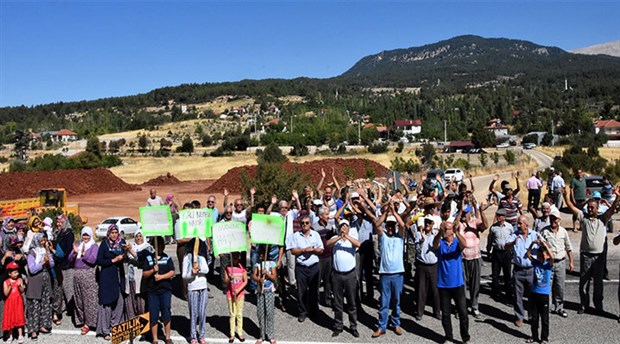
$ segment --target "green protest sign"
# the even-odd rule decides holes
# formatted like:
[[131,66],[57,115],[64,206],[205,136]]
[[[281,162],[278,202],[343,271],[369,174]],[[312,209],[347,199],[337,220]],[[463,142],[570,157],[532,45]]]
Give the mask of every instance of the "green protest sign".
[[173,235],[173,223],[172,216],[170,212],[170,208],[167,204],[162,206],[144,207],[139,208],[142,231],[144,236],[158,236]]
[[216,256],[220,254],[241,251],[247,251],[247,243],[245,227],[244,223],[236,221],[231,221],[229,222],[220,222],[212,226],[212,240],[214,253]]
[[284,218],[278,215],[252,214],[252,224],[250,232],[251,240],[252,243],[261,244],[284,245],[285,227]]
[[211,237],[211,225],[212,219],[211,214],[204,209],[188,209],[179,211],[179,231],[177,239],[201,237]]

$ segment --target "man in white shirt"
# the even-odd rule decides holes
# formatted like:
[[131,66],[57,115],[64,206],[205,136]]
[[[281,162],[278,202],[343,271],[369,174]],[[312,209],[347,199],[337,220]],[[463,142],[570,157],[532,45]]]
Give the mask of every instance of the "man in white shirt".
[[300,220],[301,227],[301,231],[294,233],[291,242],[291,253],[296,256],[295,263],[295,273],[297,284],[298,294],[299,322],[304,322],[308,315],[316,315],[318,308],[319,255],[323,252],[324,248],[320,235],[315,231],[311,229],[311,221],[308,215],[303,215]]
[[357,338],[360,334],[357,330],[357,319],[356,296],[357,283],[356,274],[356,251],[360,246],[358,239],[358,234],[356,228],[350,228],[349,220],[341,220],[339,223],[339,234],[328,240],[327,246],[332,248],[333,253],[332,282],[332,288],[334,295],[334,307],[335,327],[331,337],[337,337],[343,330],[343,312],[344,298],[346,297],[348,308],[348,313],[350,324],[350,329],[353,336]]
[[162,197],[157,196],[156,191],[154,188],[152,189],[150,189],[150,196],[147,200],[146,202],[146,206],[160,206],[165,204],[161,198]]

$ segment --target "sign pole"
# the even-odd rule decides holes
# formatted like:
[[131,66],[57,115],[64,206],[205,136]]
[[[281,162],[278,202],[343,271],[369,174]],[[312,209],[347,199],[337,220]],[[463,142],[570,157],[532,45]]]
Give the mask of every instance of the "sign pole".
[[197,263],[198,261],[199,242],[200,239],[197,236],[195,239],[193,250],[193,254],[194,262]]

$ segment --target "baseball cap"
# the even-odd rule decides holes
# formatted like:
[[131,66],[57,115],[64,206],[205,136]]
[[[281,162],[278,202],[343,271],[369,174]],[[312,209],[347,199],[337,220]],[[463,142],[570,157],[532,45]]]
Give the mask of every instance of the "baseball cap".
[[351,194],[351,198],[359,198],[360,196],[358,192],[352,192]]
[[594,193],[593,191],[593,198],[600,198],[598,199],[602,198],[602,196],[600,192],[599,191],[595,191]]
[[553,209],[550,213],[549,216],[554,216],[555,218],[560,219],[561,213],[560,215],[560,211],[556,208],[557,209]]
[[322,200],[318,199],[314,199],[313,201],[313,205],[318,206],[322,205],[323,204]]
[[507,213],[506,209],[502,208],[500,208],[496,211],[496,215],[499,216],[506,216],[507,214]]
[[387,223],[388,222],[397,222],[396,218],[394,217],[396,216],[391,215],[387,217],[385,222]]
[[350,224],[348,220],[344,219],[342,221],[341,219],[338,226],[339,228],[345,224],[350,227]]

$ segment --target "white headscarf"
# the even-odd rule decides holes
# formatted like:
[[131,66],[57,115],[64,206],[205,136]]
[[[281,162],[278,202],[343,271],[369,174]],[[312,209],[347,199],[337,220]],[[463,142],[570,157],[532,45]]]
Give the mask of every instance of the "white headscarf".
[[52,240],[54,239],[53,235],[53,231],[52,224],[53,226],[53,221],[51,218],[47,217],[42,221],[44,225],[44,231],[46,232],[48,240]]
[[82,240],[78,246],[77,259],[79,259],[82,257],[82,253],[85,252],[90,249],[90,248],[95,242],[93,238],[93,232],[91,227],[86,226],[82,228],[81,233],[82,236],[86,234],[89,235],[90,239],[89,241],[85,243]]
[[[133,251],[137,254],[141,251],[147,249],[150,251],[148,252],[153,252],[151,246],[148,242],[146,238],[143,234],[141,228],[134,233],[134,242],[132,246]],[[143,237],[143,242],[144,243],[140,244],[135,243],[135,237],[140,233]]]

